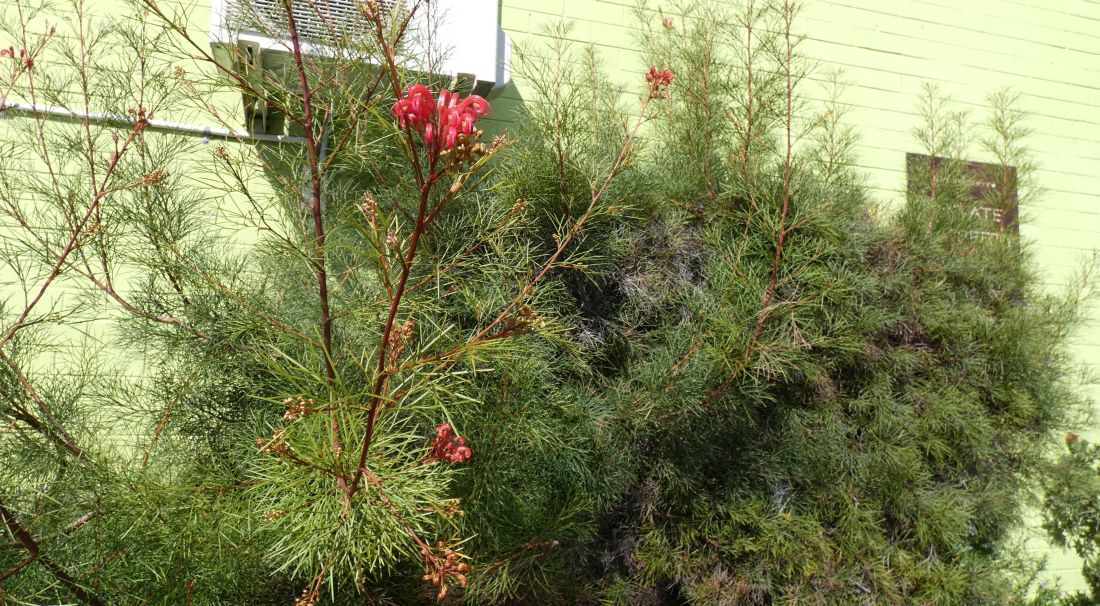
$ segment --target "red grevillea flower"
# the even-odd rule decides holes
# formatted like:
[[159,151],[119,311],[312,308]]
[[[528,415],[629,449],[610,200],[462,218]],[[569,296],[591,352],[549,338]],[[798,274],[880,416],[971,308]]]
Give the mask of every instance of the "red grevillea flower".
[[432,451],[427,460],[437,460],[452,463],[458,463],[468,460],[472,455],[472,451],[466,444],[465,438],[461,436],[454,436],[451,426],[447,423],[442,423],[436,429],[436,437],[432,444]]
[[658,91],[670,85],[675,78],[675,74],[668,69],[659,69],[653,65],[645,77],[646,82],[649,83],[654,91]]
[[478,118],[489,113],[491,107],[485,99],[475,94],[464,98],[444,88],[440,93],[438,99],[434,99],[429,89],[423,85],[417,84],[406,89],[393,106],[392,111],[402,128],[410,128],[421,134],[426,146],[437,151],[453,148],[456,144],[460,134],[469,135],[474,132],[474,126]]
[[[21,59],[25,68],[29,69],[33,67],[34,63],[33,59],[28,54],[25,48],[20,48],[18,54],[18,58]],[[11,57],[14,61],[17,57],[14,47],[10,46],[6,49],[0,49],[0,57]]]

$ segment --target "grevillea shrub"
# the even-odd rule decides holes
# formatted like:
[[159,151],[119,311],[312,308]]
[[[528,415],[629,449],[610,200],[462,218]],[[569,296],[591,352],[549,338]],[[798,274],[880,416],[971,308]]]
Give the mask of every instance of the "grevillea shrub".
[[[537,354],[515,364],[471,409],[471,435],[494,436],[493,458],[471,461],[475,477],[511,479],[502,486],[483,479],[469,484],[467,523],[480,523],[473,544],[484,550],[514,545],[494,562],[481,565],[474,603],[513,598],[628,604],[1006,604],[1024,600],[1035,564],[1024,557],[1014,539],[1054,430],[1083,405],[1065,347],[1088,272],[1061,299],[1040,288],[1025,241],[996,233],[971,215],[971,181],[960,159],[975,151],[1021,169],[985,176],[1027,197],[1025,132],[1010,95],[994,93],[986,122],[970,125],[931,89],[920,107],[928,126],[914,133],[914,147],[942,160],[914,167],[906,201],[894,211],[874,207],[853,165],[854,133],[843,125],[843,103],[807,106],[800,95],[812,88],[792,31],[793,7],[749,4],[733,14],[685,5],[673,16],[641,10],[642,39],[652,64],[675,74],[630,175],[615,193],[616,220],[583,244],[600,258],[558,275],[575,315],[571,354],[544,365]],[[524,62],[537,94],[515,144],[518,195],[552,216],[568,216],[585,194],[593,163],[617,131],[591,119],[593,110],[620,124],[613,89],[598,78],[592,55],[554,46]],[[544,520],[536,525],[509,526],[526,516]],[[555,437],[542,442],[532,424]]]
[[[630,96],[602,75],[597,52],[568,46],[566,27],[550,32],[551,45],[517,51],[517,70],[531,96],[503,134],[484,133],[490,103],[414,70],[398,51],[418,47],[403,12],[362,3],[366,39],[330,31],[322,55],[307,54],[292,9],[284,24],[255,19],[241,25],[291,42],[285,66],[243,74],[231,67],[249,57],[214,53],[175,3],[141,0],[129,18],[93,19],[78,1],[61,17],[27,10],[6,33],[13,42],[0,94],[119,115],[119,120],[4,121],[3,209],[12,244],[0,252],[29,296],[9,299],[0,318],[1,516],[11,544],[0,550],[1,602],[106,604],[795,604],[1008,604],[1022,597],[1030,569],[1010,543],[1047,439],[1079,404],[1064,347],[1079,301],[1040,292],[1025,243],[970,219],[969,178],[960,168],[967,136],[988,132],[988,153],[1022,170],[988,176],[1003,181],[1026,175],[1018,115],[1003,94],[986,125],[967,126],[931,92],[923,108],[930,126],[914,136],[935,163],[916,165],[907,202],[892,212],[875,208],[852,165],[853,139],[838,101],[813,108],[800,99],[818,96],[799,57],[791,4],[749,5],[729,14],[687,4],[670,14],[639,8],[640,45],[646,56]],[[228,88],[251,109],[254,126],[301,138],[302,145],[193,140],[160,133],[154,119],[197,103],[215,120],[224,114],[208,100]],[[75,326],[90,335],[65,357],[49,348]],[[176,72],[174,65],[197,57],[203,69]],[[73,30],[56,37],[50,19]],[[29,157],[46,170],[22,170]]]
[[1066,449],[1044,480],[1044,526],[1056,544],[1069,548],[1080,557],[1083,563],[1082,572],[1087,584],[1087,591],[1079,591],[1066,596],[1048,595],[1049,602],[1041,602],[1042,594],[1036,599],[1036,605],[1057,604],[1068,606],[1094,606],[1100,599],[1100,447],[1070,432],[1066,437]]

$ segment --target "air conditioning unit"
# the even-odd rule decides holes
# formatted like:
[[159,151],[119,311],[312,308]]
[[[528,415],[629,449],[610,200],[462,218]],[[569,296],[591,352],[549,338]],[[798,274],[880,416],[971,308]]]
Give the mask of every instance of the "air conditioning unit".
[[[499,25],[499,0],[427,0],[418,8],[410,25],[414,41],[408,50],[410,55],[431,56],[440,58],[426,64],[433,75],[447,79],[456,78],[469,90],[490,98],[510,83],[510,41]],[[241,74],[257,87],[263,81],[263,70],[286,64],[292,51],[288,38],[285,0],[212,0],[209,38],[216,56],[223,59],[232,58]],[[372,37],[372,31],[364,16],[362,0],[292,0],[291,7],[303,52],[322,56],[334,54],[333,36]],[[246,117],[257,132],[264,132],[269,112],[259,100],[245,96],[244,101]],[[384,14],[397,19],[405,11],[410,0],[374,0]],[[420,46],[424,40],[429,41],[430,49]]]

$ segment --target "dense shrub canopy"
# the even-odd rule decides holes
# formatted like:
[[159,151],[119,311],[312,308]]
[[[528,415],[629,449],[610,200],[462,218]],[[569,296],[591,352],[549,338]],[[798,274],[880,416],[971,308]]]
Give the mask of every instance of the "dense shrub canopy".
[[[1074,606],[1094,606],[1100,599],[1100,448],[1070,432],[1066,437],[1067,452],[1062,455],[1044,480],[1045,498],[1045,527],[1057,544],[1071,548],[1083,561],[1082,571],[1087,584],[1087,591],[1077,592],[1068,597],[1065,603]],[[1043,597],[1041,592],[1035,601],[1038,605]]]
[[[330,57],[295,60],[264,82],[230,81],[273,107],[270,128],[305,137],[306,145],[213,146],[201,184],[217,194],[202,199],[185,164],[195,148],[145,131],[144,113],[129,123],[29,124],[32,136],[5,144],[42,158],[83,150],[57,172],[25,174],[5,165],[5,211],[22,240],[2,252],[11,267],[35,267],[90,290],[71,312],[40,316],[4,307],[0,414],[4,423],[0,506],[13,545],[0,551],[1,602],[107,604],[523,603],[688,604],[1010,604],[1024,599],[1031,569],[1011,542],[1049,438],[1080,405],[1064,344],[1081,304],[1074,292],[1059,299],[1041,292],[1026,243],[972,218],[971,177],[961,168],[966,138],[988,131],[987,153],[1023,169],[1020,118],[1007,95],[994,96],[988,123],[966,126],[931,89],[922,109],[930,126],[914,134],[934,162],[915,164],[905,204],[889,211],[874,206],[853,165],[854,136],[838,98],[816,106],[802,101],[821,92],[799,53],[791,4],[748,5],[728,14],[685,3],[672,18],[641,7],[639,44],[656,70],[625,103],[592,50],[569,47],[566,27],[549,32],[554,43],[517,52],[517,70],[533,93],[506,136],[481,135],[473,126],[487,108],[466,97],[434,102],[395,55],[408,33],[392,23]],[[204,99],[203,86],[225,87],[233,72],[174,86],[151,58],[174,44],[189,57],[206,47],[188,35],[185,18],[149,0],[141,3],[148,30],[124,21],[108,33],[143,66],[139,82],[109,82],[120,105],[147,88],[166,87],[159,99]],[[51,373],[38,352],[50,325],[104,314],[106,307],[123,312],[114,346],[142,356],[144,379],[121,381],[102,360]],[[77,44],[61,54],[85,83],[118,71]],[[259,231],[244,241],[208,227],[214,215]],[[15,71],[11,89],[29,95],[35,71]],[[990,175],[1015,190],[1017,173]],[[51,221],[62,240],[37,230]]]

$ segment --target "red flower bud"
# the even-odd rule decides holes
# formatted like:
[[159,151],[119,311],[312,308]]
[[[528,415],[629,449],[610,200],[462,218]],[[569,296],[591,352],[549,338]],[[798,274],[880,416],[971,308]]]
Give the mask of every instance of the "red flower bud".
[[458,463],[468,460],[472,455],[472,451],[466,444],[465,436],[454,436],[452,427],[447,423],[441,423],[435,430],[436,436],[432,443],[432,450],[426,461],[444,461],[450,463]]

